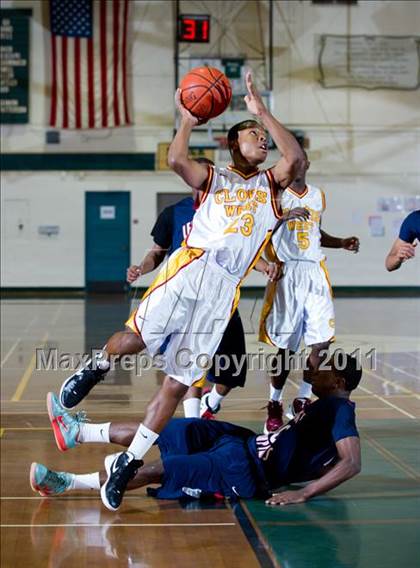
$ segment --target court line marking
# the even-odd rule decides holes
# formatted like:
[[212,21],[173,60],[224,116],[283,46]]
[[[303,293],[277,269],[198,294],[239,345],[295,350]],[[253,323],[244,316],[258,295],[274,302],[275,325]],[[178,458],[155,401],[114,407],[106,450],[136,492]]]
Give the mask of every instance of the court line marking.
[[392,381],[393,380],[386,379],[375,373],[372,370],[368,369],[363,369],[363,372],[367,374],[367,375],[377,379],[381,381],[382,383],[391,385],[395,388],[404,392],[408,394],[414,395],[416,393],[410,389],[406,387]]
[[398,371],[403,374],[416,379],[419,377],[417,377],[411,373],[410,373],[399,367],[395,367],[392,365],[382,360],[379,360],[381,365],[383,365],[390,368],[394,371]]
[[365,387],[363,387],[359,385],[358,388],[363,391],[380,400],[385,404],[398,411],[402,414],[406,416],[411,419],[416,419],[416,417],[410,413],[402,409],[401,408],[385,399],[381,396],[374,393]]
[[420,481],[420,476],[418,472],[408,464],[392,452],[386,448],[379,442],[373,438],[368,434],[362,430],[363,436],[372,447],[388,461],[392,463],[411,478],[417,480],[415,481]]
[[45,528],[49,527],[53,528],[58,527],[195,527],[206,527],[229,526],[236,527],[237,523],[231,523],[225,522],[227,523],[74,523],[52,524],[0,524],[1,528],[26,528],[36,527]]
[[14,343],[5,356],[1,362],[0,367],[1,368],[3,368],[3,366],[21,341],[21,338],[18,338]]
[[407,355],[413,358],[417,361],[420,361],[420,354],[418,354],[418,355],[412,352],[404,352],[404,355]]
[[326,495],[322,498],[317,498],[316,501],[324,499],[346,500],[361,499],[373,499],[394,498],[398,499],[402,498],[419,497],[420,499],[420,492],[416,491],[406,491],[394,490],[396,491],[382,492],[350,493],[339,494],[335,495]]
[[[239,513],[242,509],[243,514],[248,521],[256,536],[259,542],[262,546],[265,552],[267,559],[266,563],[271,561],[271,564],[276,568],[281,568],[281,567],[271,547],[267,538],[262,533],[256,520],[249,510],[244,501],[239,501],[238,505]],[[228,501],[228,506],[236,516],[240,524],[243,533],[249,544],[253,550],[257,559],[261,564],[261,559],[249,537],[240,519],[240,515],[237,510],[232,508]]]
[[[35,369],[36,363],[36,350],[35,350],[27,367],[19,382],[14,394],[11,399],[11,401],[16,402],[20,401],[20,399],[24,392]],[[45,346],[46,343],[49,336],[48,332],[46,332],[42,340],[41,348]]]
[[38,317],[36,314],[28,323],[25,328],[24,327],[23,333],[26,333],[32,325],[38,318]]
[[64,302],[61,302],[59,305],[55,314],[51,320],[50,324],[53,326],[55,326],[60,316],[64,306]]
[[[343,520],[315,519],[311,521],[263,521],[259,524],[263,526],[310,526],[317,525],[315,526],[332,525],[366,525],[371,524],[378,525],[407,524],[420,523],[420,518],[402,518],[400,519],[353,519]],[[288,506],[271,506],[271,508],[283,509]]]

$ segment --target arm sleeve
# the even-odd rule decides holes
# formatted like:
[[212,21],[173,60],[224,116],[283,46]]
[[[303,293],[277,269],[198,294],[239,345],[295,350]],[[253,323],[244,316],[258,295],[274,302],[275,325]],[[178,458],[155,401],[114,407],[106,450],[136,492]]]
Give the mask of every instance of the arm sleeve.
[[169,249],[172,243],[173,225],[173,207],[167,207],[161,212],[152,229],[151,234],[156,244],[165,249]]
[[420,232],[420,227],[416,227],[416,216],[414,211],[413,213],[409,214],[403,222],[400,229],[399,238],[404,241],[408,243],[413,243],[413,242]]
[[332,432],[333,438],[335,443],[344,438],[350,437],[359,436],[358,431],[356,426],[354,405],[350,403],[340,406],[336,414],[335,420]]

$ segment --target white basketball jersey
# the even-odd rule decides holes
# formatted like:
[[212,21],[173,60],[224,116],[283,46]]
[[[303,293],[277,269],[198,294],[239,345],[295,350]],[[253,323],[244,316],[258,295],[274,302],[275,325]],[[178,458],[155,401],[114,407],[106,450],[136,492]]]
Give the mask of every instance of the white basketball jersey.
[[229,165],[227,168],[210,167],[209,179],[199,207],[194,216],[191,231],[186,241],[186,245],[212,251],[211,256],[215,262],[235,278],[242,279],[255,264],[269,239],[280,215],[276,208],[274,182],[272,174],[269,170],[258,171],[245,175]]
[[301,260],[317,262],[325,259],[320,244],[321,235],[320,230],[321,216],[325,209],[325,199],[324,192],[320,189],[314,186],[308,184],[304,192],[300,196],[289,187],[282,193],[281,204],[284,215],[290,210],[299,207],[307,209],[310,213],[310,217],[307,221],[295,220],[291,220],[284,223],[281,226],[274,234],[272,238],[273,247],[278,259],[285,262],[289,260]]

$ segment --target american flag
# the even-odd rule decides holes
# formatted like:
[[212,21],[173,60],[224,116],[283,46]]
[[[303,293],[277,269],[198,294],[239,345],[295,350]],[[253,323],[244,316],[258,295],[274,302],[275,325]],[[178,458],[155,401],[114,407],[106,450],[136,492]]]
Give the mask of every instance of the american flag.
[[57,128],[82,129],[117,127],[131,124],[128,102],[127,81],[127,28],[129,4],[128,0],[50,0],[51,38],[51,59],[52,67],[50,125]]

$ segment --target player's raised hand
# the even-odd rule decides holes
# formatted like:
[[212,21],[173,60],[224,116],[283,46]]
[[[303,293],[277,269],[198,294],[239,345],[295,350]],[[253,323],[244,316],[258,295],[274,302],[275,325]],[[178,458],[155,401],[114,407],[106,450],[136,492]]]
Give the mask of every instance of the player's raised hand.
[[200,124],[204,123],[196,117],[182,104],[181,97],[181,88],[177,88],[175,95],[175,103],[178,110],[181,115],[182,119],[189,123],[193,126]]
[[251,71],[247,71],[245,78],[246,86],[248,94],[244,98],[248,111],[252,114],[259,117],[268,111],[267,110],[261,96],[258,91],[253,82]]
[[282,221],[286,221],[294,219],[303,220],[308,220],[310,217],[310,212],[305,208],[301,207],[297,207],[292,209],[288,211],[282,216]]
[[292,504],[298,504],[303,503],[307,500],[307,496],[305,494],[303,489],[299,490],[293,491],[285,491],[281,493],[273,494],[267,501],[266,499],[266,504],[271,505],[278,505],[282,506]]
[[142,274],[141,267],[140,265],[131,265],[127,270],[127,281],[131,284],[137,280],[141,275]]
[[342,239],[343,247],[346,250],[356,253],[359,251],[360,246],[360,242],[358,238],[354,236]]

